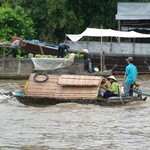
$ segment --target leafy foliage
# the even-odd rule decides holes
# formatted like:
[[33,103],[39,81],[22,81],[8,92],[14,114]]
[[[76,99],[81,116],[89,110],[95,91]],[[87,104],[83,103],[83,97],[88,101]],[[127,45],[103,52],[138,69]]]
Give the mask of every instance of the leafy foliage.
[[[6,35],[15,33],[20,36],[27,38],[32,38],[34,34],[33,35],[35,29],[36,32],[35,38],[47,42],[51,42],[57,44],[60,42],[64,41],[66,33],[78,34],[85,30],[87,27],[102,28],[100,27],[107,28],[117,29],[117,22],[115,18],[115,14],[117,13],[117,2],[149,2],[149,0],[0,0],[1,5],[7,1],[12,7],[10,11],[15,13],[9,14],[12,18],[7,19],[8,24],[3,27],[3,31],[0,32],[5,35]],[[21,14],[20,18],[17,10],[20,9]],[[5,14],[0,14],[6,18]],[[32,29],[34,21],[34,30]],[[28,24],[28,31],[27,29],[26,24]],[[27,21],[27,16],[31,16],[28,17],[28,23]],[[12,24],[11,28],[7,28],[11,26]],[[14,29],[12,32],[12,28]],[[15,19],[14,17],[15,14]],[[17,25],[16,23],[17,20]]]
[[15,6],[15,7],[13,10],[11,7],[8,3],[4,3],[1,7],[0,5],[0,33],[1,41],[6,41],[4,40],[11,41],[11,36],[18,36],[22,38],[30,38],[34,37],[34,33],[35,33],[33,26],[33,21],[25,14],[23,9],[19,6]]

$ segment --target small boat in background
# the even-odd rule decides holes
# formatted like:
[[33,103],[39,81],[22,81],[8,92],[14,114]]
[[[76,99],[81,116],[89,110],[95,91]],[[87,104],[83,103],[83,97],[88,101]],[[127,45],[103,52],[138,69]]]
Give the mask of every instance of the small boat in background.
[[40,42],[42,41],[34,40],[25,40],[23,41],[25,45],[25,46],[20,47],[26,51],[26,52],[34,54],[49,55],[57,55],[58,46],[56,45],[44,43]]
[[[37,54],[46,55],[57,55],[57,52],[58,46],[53,44],[46,43],[39,40],[23,40],[23,46],[20,48],[24,49],[27,53]],[[12,37],[12,39],[13,41],[17,40],[21,40],[21,38],[17,37]]]
[[[52,55],[56,56],[57,54],[58,49],[58,45],[51,44],[47,43],[37,40],[23,40],[23,44],[21,48],[27,52],[27,53],[31,53],[35,55],[35,54],[48,55]],[[114,64],[118,64],[118,66],[115,72],[115,74],[124,74],[124,70],[125,70],[126,63],[125,59],[127,58],[129,54],[112,54],[104,53],[103,59],[105,60],[102,65],[103,66],[102,69],[105,65],[106,70],[110,70],[114,65]],[[149,73],[149,70],[147,66],[150,62],[149,55],[144,55],[132,54],[132,55],[134,58],[134,62],[138,69],[139,74],[142,74]],[[90,53],[91,57],[92,65],[98,67],[96,68],[101,68],[100,64],[101,60],[100,53]],[[69,49],[69,53],[77,53],[81,52],[80,48],[79,50]],[[12,37],[12,40],[22,39],[17,37]],[[146,60],[147,64],[145,62]],[[100,72],[99,74],[101,74]],[[106,72],[105,73],[106,75]]]

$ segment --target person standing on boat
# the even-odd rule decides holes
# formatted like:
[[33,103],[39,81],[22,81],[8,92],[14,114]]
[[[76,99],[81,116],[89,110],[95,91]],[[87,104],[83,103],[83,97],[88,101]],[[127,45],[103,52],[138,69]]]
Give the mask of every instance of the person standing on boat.
[[70,48],[69,45],[64,43],[60,43],[58,47],[58,49],[57,58],[61,58],[59,57],[64,58],[64,56],[68,54],[68,49]]
[[125,69],[125,73],[123,82],[124,88],[124,96],[133,96],[133,92],[132,89],[137,77],[137,73],[138,74],[136,66],[133,64],[133,57],[128,57],[126,60],[128,64]]
[[108,86],[108,88],[104,94],[104,98],[107,98],[117,96],[119,95],[119,86],[116,79],[112,74],[111,76],[110,76],[107,78],[111,85],[109,88]]
[[14,41],[11,45],[13,56],[15,59],[18,53],[18,49],[22,47],[20,46],[24,46],[23,41],[24,40],[18,39]]
[[92,67],[89,53],[88,49],[83,49],[83,53],[84,65],[84,70],[88,72],[89,73],[91,73]]

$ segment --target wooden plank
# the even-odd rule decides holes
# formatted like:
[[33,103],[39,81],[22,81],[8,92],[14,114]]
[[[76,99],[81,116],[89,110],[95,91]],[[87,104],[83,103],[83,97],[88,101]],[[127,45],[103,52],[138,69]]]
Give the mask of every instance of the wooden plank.
[[73,99],[74,98],[79,97],[77,98],[82,98],[86,97],[89,98],[93,98],[91,97],[96,98],[97,97],[97,93],[75,93],[77,94],[69,93],[44,93],[40,92],[42,93],[36,92],[32,92],[34,93],[28,93],[28,96],[38,96],[42,97],[40,96],[45,97],[50,97],[48,98],[54,97],[58,98],[63,97],[61,98],[65,97],[63,98],[68,97],[69,99],[69,97]]
[[102,77],[94,76],[85,76],[79,75],[81,76],[77,75],[62,75],[59,79],[58,84],[65,86],[98,86],[100,83],[102,79]]
[[29,89],[29,93],[33,92],[46,93],[54,93],[52,92],[59,93],[66,93],[70,94],[69,93],[75,94],[78,93],[76,94],[82,93],[80,94],[87,93],[93,93],[98,90],[97,86],[96,88],[84,88],[86,87],[80,88],[80,89],[76,87],[72,88],[67,88],[69,87],[65,88],[64,87],[60,88],[61,87],[55,88],[51,87],[51,88],[48,89],[47,87],[47,89],[43,88],[34,88],[30,90]]
[[43,98],[49,98],[62,99],[94,99],[97,97],[95,95],[87,96],[86,95],[81,97],[79,96],[73,96],[73,97],[66,95],[65,97],[64,95],[57,97],[59,96],[49,95],[51,96],[47,95],[39,95],[35,94],[37,95],[30,95],[28,96],[35,97],[40,98],[38,97]]
[[86,91],[90,90],[89,91],[97,89],[98,85],[97,87],[93,87],[87,86],[89,87],[85,86],[80,87],[74,86],[71,87],[67,86],[51,86],[53,85],[49,86],[51,85],[47,86],[43,86],[29,85],[28,88],[28,90],[30,86],[30,90],[45,90],[45,91],[58,89],[62,91],[63,89],[63,91],[68,90],[66,91],[73,90],[77,91],[80,90],[78,91],[84,90],[88,90]]

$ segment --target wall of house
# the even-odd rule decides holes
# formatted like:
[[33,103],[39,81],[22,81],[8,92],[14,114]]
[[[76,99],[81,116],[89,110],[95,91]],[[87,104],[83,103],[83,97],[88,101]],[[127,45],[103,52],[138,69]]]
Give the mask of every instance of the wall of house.
[[[30,58],[24,58],[20,59],[14,58],[8,58],[6,59],[0,58],[0,79],[24,79],[28,78],[31,73],[34,72],[34,66]],[[72,65],[67,68],[54,70],[47,73],[51,74],[82,74],[84,70],[83,60],[75,60],[75,61]]]

